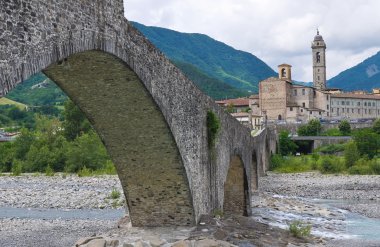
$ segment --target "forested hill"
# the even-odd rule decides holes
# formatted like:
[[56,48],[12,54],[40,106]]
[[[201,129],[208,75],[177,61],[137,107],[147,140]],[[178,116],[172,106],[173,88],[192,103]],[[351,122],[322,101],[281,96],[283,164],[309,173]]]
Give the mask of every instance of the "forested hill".
[[242,51],[237,50],[221,42],[215,40],[206,35],[198,34],[182,33],[168,29],[156,27],[150,27],[134,22],[131,23],[140,31],[159,49],[183,71],[203,92],[216,99],[237,97],[250,94],[258,91],[258,82],[276,74],[269,66],[252,54]]
[[340,88],[346,91],[359,90],[365,90],[370,91],[374,88],[380,88],[380,52],[379,52],[373,56],[368,58],[362,62],[355,66],[342,72],[328,81],[328,86],[333,87]]

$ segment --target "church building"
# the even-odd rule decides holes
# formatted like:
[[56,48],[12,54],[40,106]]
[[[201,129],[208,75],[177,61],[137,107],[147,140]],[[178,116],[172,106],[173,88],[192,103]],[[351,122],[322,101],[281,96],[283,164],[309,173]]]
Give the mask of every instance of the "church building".
[[348,119],[348,120],[367,119],[374,119],[380,117],[380,94],[375,93],[371,94],[367,93],[344,93],[337,89],[326,88],[326,43],[318,31],[311,45],[312,53],[313,75],[313,86],[298,85],[292,81],[291,72],[291,65],[285,64],[278,65],[278,77],[270,77],[260,82],[259,87],[259,95],[255,97],[251,97],[251,108],[253,114],[261,115],[265,118],[270,121],[305,122],[313,118],[333,120]]

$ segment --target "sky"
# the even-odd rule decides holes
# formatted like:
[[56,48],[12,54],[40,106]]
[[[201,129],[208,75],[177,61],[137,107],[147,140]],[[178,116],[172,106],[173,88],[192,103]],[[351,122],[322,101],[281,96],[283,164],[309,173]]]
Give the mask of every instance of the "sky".
[[380,51],[380,23],[378,16],[380,9],[380,0],[374,0],[190,0],[124,0],[125,14],[128,20],[136,21],[145,25],[162,27],[188,33],[202,33],[233,47],[253,54],[265,62],[276,71],[279,64],[286,63],[291,64],[293,80],[308,82],[312,80],[312,73],[311,42],[316,34],[317,27],[327,44],[326,58],[327,68],[327,80]]

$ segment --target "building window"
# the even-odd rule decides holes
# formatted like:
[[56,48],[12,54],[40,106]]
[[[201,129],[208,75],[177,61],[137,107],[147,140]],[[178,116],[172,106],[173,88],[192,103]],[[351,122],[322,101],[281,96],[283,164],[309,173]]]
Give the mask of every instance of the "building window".
[[333,113],[334,112],[334,108],[331,108],[331,112]]
[[342,107],[342,113],[346,112],[345,111],[344,107],[343,109]]
[[326,96],[326,100],[329,100],[329,96],[327,94]]
[[367,102],[364,102],[364,106],[367,106]]
[[316,62],[319,63],[320,63],[320,52],[317,52],[316,55]]
[[373,101],[372,106],[375,107],[375,103]]
[[327,105],[327,110],[329,110],[329,105]]
[[361,113],[359,108],[358,110],[358,114],[360,114]]
[[303,109],[301,109],[301,112],[303,112]]
[[348,101],[346,101],[346,105],[350,105],[350,102]]
[[354,109],[352,107],[352,113],[354,113]]
[[302,105],[305,109],[305,102],[303,102]]
[[305,95],[305,89],[302,89],[302,95]]
[[293,111],[293,107],[290,107],[290,111]]
[[321,112],[319,110],[319,115],[321,115]]
[[367,114],[367,110],[366,108],[364,113]]
[[312,112],[312,111],[309,112],[311,116]]
[[320,80],[320,76],[318,74],[318,80]]
[[284,67],[281,71],[281,76],[282,78],[286,77],[286,71]]
[[293,93],[294,93],[294,96],[297,96],[297,89],[295,89]]
[[341,104],[344,105],[345,105],[345,101],[341,101]]
[[357,102],[357,106],[360,106],[360,102]]

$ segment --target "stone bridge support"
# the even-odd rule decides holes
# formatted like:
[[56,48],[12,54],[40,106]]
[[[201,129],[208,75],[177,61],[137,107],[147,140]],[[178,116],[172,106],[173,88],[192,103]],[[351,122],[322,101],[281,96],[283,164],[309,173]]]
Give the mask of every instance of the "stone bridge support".
[[[202,214],[209,214],[215,209],[223,209],[226,182],[233,157],[238,156],[243,165],[247,179],[248,193],[246,198],[250,199],[252,191],[257,188],[257,177],[266,171],[269,154],[267,150],[273,150],[273,136],[270,130],[263,131],[259,136],[252,138],[248,129],[240,124],[214,103],[212,99],[205,95],[176,67],[123,17],[123,0],[71,0],[61,1],[39,0],[14,0],[0,2],[0,96],[5,95],[18,84],[33,74],[45,70],[46,74],[53,78],[87,115],[99,134],[116,165],[131,212],[132,224],[137,226],[174,225],[196,224]],[[215,113],[221,124],[215,143],[214,156],[209,150],[206,117],[210,111]],[[117,68],[125,68],[125,73],[120,69],[114,70],[102,77],[93,78],[100,71],[105,71],[114,61]],[[149,123],[149,118],[158,119],[151,122],[158,124]],[[157,150],[162,150],[163,155],[157,155]],[[160,175],[169,171],[168,176]],[[145,133],[143,127],[150,128]],[[160,176],[166,180],[160,182]]]

